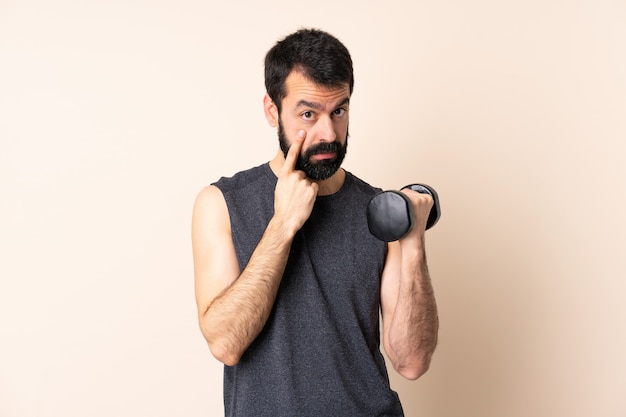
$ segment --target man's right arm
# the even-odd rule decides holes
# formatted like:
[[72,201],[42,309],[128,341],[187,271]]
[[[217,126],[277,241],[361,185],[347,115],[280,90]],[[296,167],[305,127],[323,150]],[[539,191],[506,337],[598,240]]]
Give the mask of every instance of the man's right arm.
[[195,288],[200,327],[213,355],[224,364],[231,366],[237,363],[245,351],[258,335],[264,326],[272,309],[288,257],[293,238],[309,216],[317,193],[317,185],[308,180],[301,171],[294,171],[295,161],[303,142],[302,138],[294,142],[279,175],[275,192],[274,214],[244,270],[240,272],[231,235],[231,226],[227,207],[221,191],[214,186],[209,186],[200,192],[194,206],[192,226],[192,237],[194,260]]

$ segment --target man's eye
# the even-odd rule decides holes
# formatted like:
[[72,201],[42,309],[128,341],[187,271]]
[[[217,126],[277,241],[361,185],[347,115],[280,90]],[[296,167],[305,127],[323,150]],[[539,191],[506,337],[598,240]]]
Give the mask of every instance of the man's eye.
[[344,108],[337,108],[333,113],[335,116],[340,118],[344,116],[346,113],[346,109]]
[[309,111],[306,111],[302,113],[302,117],[305,119],[309,119],[313,118],[313,112]]

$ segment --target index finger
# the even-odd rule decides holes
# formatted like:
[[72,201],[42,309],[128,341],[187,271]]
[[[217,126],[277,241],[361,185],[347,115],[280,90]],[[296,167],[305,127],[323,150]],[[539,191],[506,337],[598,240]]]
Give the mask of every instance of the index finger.
[[288,153],[285,159],[284,169],[291,171],[295,170],[296,162],[298,158],[304,142],[306,135],[306,131],[300,130],[296,138],[293,142],[289,149]]

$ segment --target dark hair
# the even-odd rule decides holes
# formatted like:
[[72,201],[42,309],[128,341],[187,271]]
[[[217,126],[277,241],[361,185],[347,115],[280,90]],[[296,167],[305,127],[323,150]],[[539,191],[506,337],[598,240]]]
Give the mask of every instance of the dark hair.
[[352,60],[348,50],[337,38],[323,31],[315,29],[301,29],[279,41],[267,53],[265,59],[265,86],[268,94],[275,104],[280,114],[282,99],[286,96],[285,81],[288,75],[295,69],[301,71],[304,76],[319,85],[327,87],[338,87],[345,84],[349,85],[350,95],[353,90],[354,82]]

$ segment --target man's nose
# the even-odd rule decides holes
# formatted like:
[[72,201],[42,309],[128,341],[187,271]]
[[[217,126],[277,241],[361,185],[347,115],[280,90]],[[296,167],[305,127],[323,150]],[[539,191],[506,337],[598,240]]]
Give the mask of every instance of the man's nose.
[[324,116],[319,119],[317,124],[318,124],[317,128],[318,132],[318,140],[322,142],[334,142],[337,138],[332,118],[329,116]]

